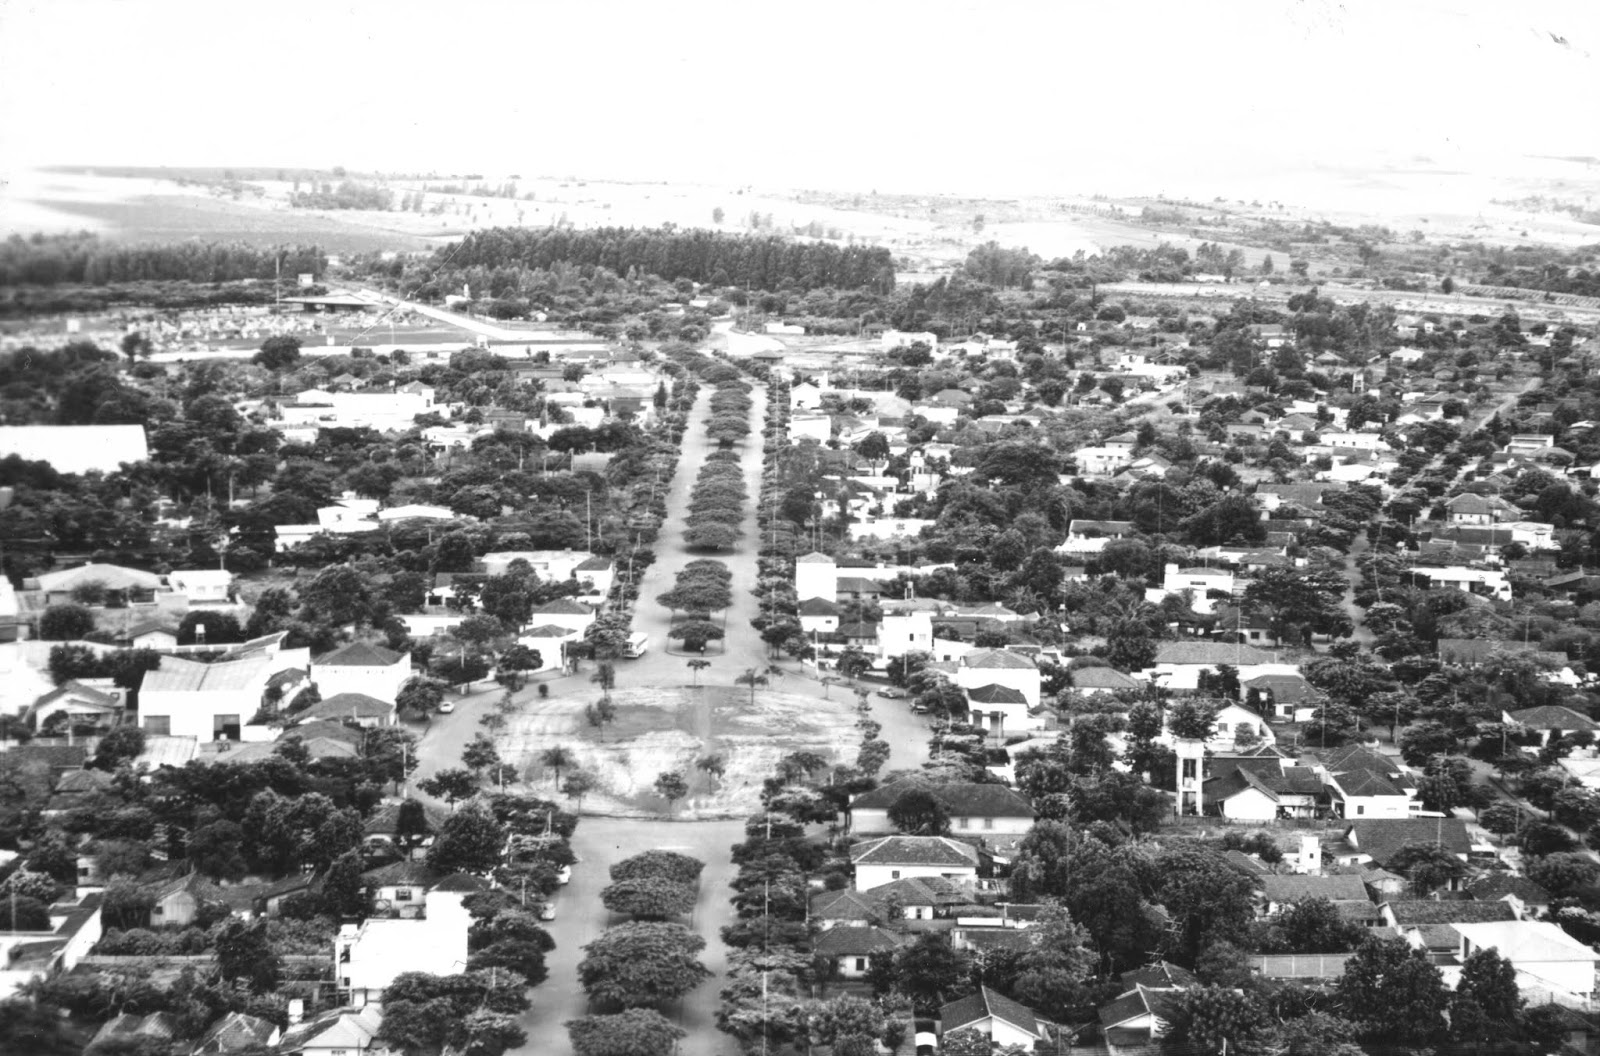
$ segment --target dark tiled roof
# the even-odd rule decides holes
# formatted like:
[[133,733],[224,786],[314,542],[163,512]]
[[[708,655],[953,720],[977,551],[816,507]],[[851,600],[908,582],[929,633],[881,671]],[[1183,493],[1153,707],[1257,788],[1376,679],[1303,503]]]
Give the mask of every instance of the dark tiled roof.
[[1268,901],[1282,903],[1319,898],[1335,901],[1366,901],[1369,897],[1359,876],[1347,875],[1317,876],[1290,874],[1281,874],[1262,877],[1262,891]]
[[430,887],[441,879],[440,874],[423,863],[406,860],[402,860],[364,872],[360,876],[367,887],[412,885]]
[[458,892],[476,892],[488,890],[490,886],[488,882],[481,878],[464,872],[457,872],[446,877],[431,886],[429,891]]
[[342,692],[327,698],[301,713],[305,721],[334,720],[351,717],[360,718],[379,718],[387,716],[395,711],[395,705],[358,692]]
[[1416,818],[1412,819],[1378,819],[1352,822],[1348,833],[1352,836],[1354,845],[1380,865],[1384,865],[1400,850],[1409,844],[1436,844],[1451,854],[1466,855],[1471,845],[1464,821],[1457,819]]
[[1002,649],[978,649],[963,656],[960,660],[962,666],[973,669],[997,669],[1036,670],[1037,666],[1034,661],[1019,653]]
[[1119,690],[1138,688],[1141,684],[1127,675],[1117,671],[1109,666],[1096,666],[1073,669],[1070,673],[1072,687],[1078,689]]
[[820,892],[811,898],[810,917],[819,920],[845,920],[866,921],[878,916],[878,908],[875,902],[865,894],[851,890]]
[[851,809],[887,809],[904,793],[918,789],[927,791],[951,813],[965,816],[1012,817],[1033,817],[1035,812],[1027,798],[1007,786],[995,783],[955,782],[940,783],[914,776],[894,781],[859,796],[850,803]]
[[1186,969],[1166,961],[1159,961],[1153,964],[1120,974],[1120,984],[1126,991],[1142,986],[1152,989],[1179,989],[1198,985],[1197,977]]
[[1589,718],[1569,708],[1551,705],[1525,709],[1508,713],[1512,719],[1523,725],[1537,729],[1582,730],[1592,731],[1600,730],[1600,725]]
[[[398,825],[402,804],[387,804],[376,811],[364,822],[364,834],[369,835],[392,835],[398,832]],[[430,804],[422,804],[423,816],[430,831],[437,832],[449,816],[448,811]]]
[[1515,912],[1509,903],[1497,900],[1475,901],[1446,901],[1418,900],[1385,903],[1398,926],[1437,924],[1480,923],[1515,920]]
[[340,647],[314,661],[314,666],[348,666],[369,667],[392,666],[401,660],[404,655],[369,643],[357,642]]
[[813,944],[813,951],[828,956],[864,956],[895,947],[904,940],[901,935],[873,926],[855,926],[841,925],[822,931]]
[[265,1045],[278,1033],[276,1025],[266,1020],[242,1013],[233,1012],[225,1015],[210,1027],[202,1037],[193,1051],[196,1056],[206,1056],[233,1052],[255,1045]]
[[941,1031],[948,1032],[978,1021],[991,1017],[1002,1020],[1024,1030],[1037,1035],[1041,1033],[1036,1015],[1025,1006],[985,987],[981,987],[977,993],[945,1005],[941,1008],[939,1016]]
[[1474,898],[1482,900],[1497,900],[1513,895],[1528,904],[1547,904],[1551,899],[1551,894],[1541,886],[1526,877],[1504,872],[1490,872],[1477,877],[1468,884],[1466,889]]
[[985,704],[1026,704],[1026,698],[1020,691],[1013,688],[994,684],[989,684],[968,690],[968,700],[974,703]]

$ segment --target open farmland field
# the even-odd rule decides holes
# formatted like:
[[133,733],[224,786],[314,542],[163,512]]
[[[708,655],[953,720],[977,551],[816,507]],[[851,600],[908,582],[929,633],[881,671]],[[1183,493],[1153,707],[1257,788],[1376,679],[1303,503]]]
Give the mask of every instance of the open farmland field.
[[[571,748],[580,768],[596,775],[600,785],[583,801],[584,812],[619,816],[654,815],[666,806],[651,788],[658,773],[680,769],[689,781],[690,793],[672,812],[683,818],[733,817],[759,812],[761,782],[773,773],[777,759],[794,751],[811,751],[833,759],[844,745],[852,752],[858,738],[853,702],[760,690],[752,707],[748,691],[725,686],[614,690],[616,720],[600,731],[588,725],[584,708],[599,695],[597,691],[528,702],[496,740],[503,758],[522,770],[535,787],[554,778],[537,765],[540,751],[557,744]],[[720,753],[727,767],[720,779],[694,768],[696,758]]]
[[48,199],[37,200],[38,205],[60,215],[93,221],[80,225],[114,240],[164,242],[191,239],[266,245],[285,243],[317,244],[330,254],[425,249],[428,241],[411,234],[386,232],[321,216],[286,210],[273,210],[197,195],[143,195],[120,201],[94,202]]

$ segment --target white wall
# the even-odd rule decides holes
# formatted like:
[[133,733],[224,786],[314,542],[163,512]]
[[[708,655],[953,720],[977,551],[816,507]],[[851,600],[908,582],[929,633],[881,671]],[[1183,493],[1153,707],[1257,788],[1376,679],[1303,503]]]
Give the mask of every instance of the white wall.
[[898,879],[940,877],[951,879],[957,882],[972,882],[976,876],[976,866],[931,866],[906,864],[893,866],[885,865],[855,865],[855,890],[867,891]]

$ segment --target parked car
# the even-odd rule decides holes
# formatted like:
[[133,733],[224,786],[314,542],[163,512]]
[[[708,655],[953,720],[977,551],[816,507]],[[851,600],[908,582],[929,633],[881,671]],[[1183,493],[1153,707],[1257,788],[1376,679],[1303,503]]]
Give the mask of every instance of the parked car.
[[562,885],[569,884],[572,876],[572,870],[570,865],[565,865],[560,867],[557,873],[557,882]]
[[877,691],[877,696],[887,699],[905,699],[908,695],[906,691],[895,687],[889,687]]
[[542,904],[537,917],[542,921],[550,921],[554,920],[556,915],[553,904],[548,901]]
[[922,714],[926,713],[930,710],[928,706],[919,702],[913,702],[910,706],[910,711],[915,714]]
[[450,714],[454,712],[455,708],[455,701],[445,700],[438,705],[437,711],[441,714]]

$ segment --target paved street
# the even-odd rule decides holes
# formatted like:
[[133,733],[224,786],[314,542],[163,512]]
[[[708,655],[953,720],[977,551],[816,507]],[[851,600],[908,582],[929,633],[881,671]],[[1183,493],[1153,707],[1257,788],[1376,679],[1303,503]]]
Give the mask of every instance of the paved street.
[[735,874],[728,849],[743,838],[742,822],[729,821],[689,823],[585,817],[574,834],[573,849],[579,859],[570,884],[559,891],[554,900],[558,919],[545,925],[558,945],[547,957],[549,979],[531,991],[533,1007],[523,1020],[529,1041],[517,1052],[547,1056],[567,1056],[572,1052],[564,1023],[587,1013],[587,998],[578,982],[577,967],[583,956],[582,948],[613,922],[598,897],[609,881],[609,865],[649,848],[670,849],[691,855],[706,863],[695,913],[689,922],[708,942],[701,958],[714,975],[675,1007],[663,1010],[691,1033],[679,1050],[685,1056],[715,1056],[737,1052],[737,1044],[714,1028],[727,951],[720,941],[720,928],[733,920],[729,883]]
[[[571,1052],[564,1023],[587,1012],[587,1000],[576,978],[583,947],[613,922],[598,901],[612,863],[649,848],[679,849],[706,862],[697,908],[690,923],[707,942],[702,960],[715,975],[668,1012],[690,1033],[680,1050],[686,1056],[718,1056],[736,1051],[736,1045],[714,1028],[726,956],[719,929],[733,919],[728,885],[735,873],[728,849],[742,838],[742,821],[679,822],[585,816],[572,843],[579,861],[570,884],[555,895],[557,919],[547,925],[558,946],[547,959],[549,978],[531,992],[533,1008],[523,1022],[530,1039],[519,1052],[563,1056]],[[709,389],[696,402],[684,440],[682,457],[668,491],[667,514],[657,546],[658,561],[644,574],[633,628],[650,634],[650,651],[640,659],[617,661],[619,689],[689,684],[688,655],[668,650],[667,634],[671,613],[653,599],[672,587],[677,571],[691,560],[709,555],[687,552],[680,542],[698,469],[713,450],[703,434],[709,410]],[[759,386],[753,394],[752,433],[740,452],[750,497],[738,551],[713,555],[732,572],[733,606],[724,614],[727,639],[708,648],[702,683],[728,686],[747,667],[765,671],[772,662],[749,621],[756,613],[756,503],[761,482],[760,433],[767,397]],[[460,752],[480,729],[479,718],[492,708],[502,689],[486,681],[476,693],[449,698],[456,702],[455,714],[434,717],[423,737],[415,782],[441,768],[459,765]],[[928,758],[928,721],[910,713],[907,702],[873,698],[873,717],[883,724],[882,736],[891,746],[890,768],[915,768]],[[771,691],[849,701],[853,692],[847,683],[825,687],[795,662],[783,662],[784,675],[772,677]],[[557,682],[587,683],[590,667]],[[531,699],[536,690],[530,685],[518,697]]]

